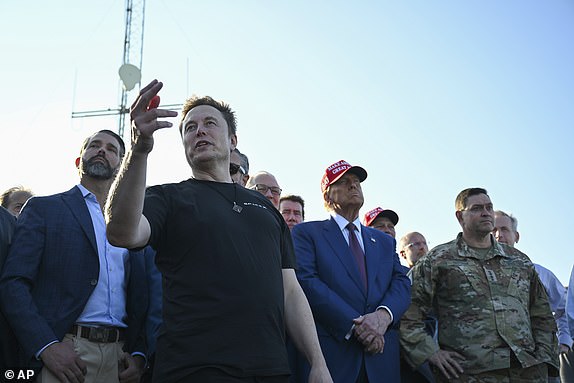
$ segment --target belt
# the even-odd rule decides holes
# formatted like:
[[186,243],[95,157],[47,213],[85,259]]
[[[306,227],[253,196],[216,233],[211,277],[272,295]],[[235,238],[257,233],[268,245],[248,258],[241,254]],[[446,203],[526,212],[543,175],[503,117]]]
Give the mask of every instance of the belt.
[[88,327],[74,324],[69,332],[79,337],[87,339],[92,342],[103,343],[113,343],[125,340],[125,333],[124,329],[119,328],[115,327],[107,327],[103,326],[99,327]]

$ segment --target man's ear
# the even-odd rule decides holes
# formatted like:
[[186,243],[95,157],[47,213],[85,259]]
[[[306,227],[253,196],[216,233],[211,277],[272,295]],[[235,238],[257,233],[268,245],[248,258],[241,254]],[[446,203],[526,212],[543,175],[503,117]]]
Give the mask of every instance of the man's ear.
[[459,223],[462,224],[462,211],[457,211],[456,210],[455,215]]
[[328,187],[323,194],[324,201],[326,202],[330,202],[329,191]]
[[236,148],[237,144],[237,137],[234,133],[234,135],[230,136],[230,152],[231,152]]
[[79,168],[80,162],[80,157],[78,157],[77,159],[76,157],[75,164],[76,168]]
[[519,232],[515,232],[515,243],[518,243],[519,242],[519,238],[520,238]]

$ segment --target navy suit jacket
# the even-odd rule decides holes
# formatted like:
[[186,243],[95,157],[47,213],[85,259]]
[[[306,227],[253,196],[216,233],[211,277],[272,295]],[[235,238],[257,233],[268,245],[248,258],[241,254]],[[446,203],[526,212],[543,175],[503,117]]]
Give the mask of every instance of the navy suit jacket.
[[[18,220],[12,244],[0,280],[0,301],[2,308],[22,347],[24,358],[32,366],[38,366],[34,355],[45,345],[55,340],[62,340],[83,310],[98,281],[99,271],[99,261],[94,229],[89,211],[79,188],[75,187],[66,192],[46,197],[34,197],[28,201]],[[147,309],[147,293],[144,258],[137,252],[130,252],[127,298],[128,328],[124,350],[131,352],[146,352],[144,323]]]
[[7,210],[3,207],[0,206],[0,271],[3,266],[8,253],[11,242],[16,222],[16,218]]
[[[312,309],[322,350],[335,383],[355,383],[364,357],[366,371],[370,382],[400,383],[399,361],[398,323],[400,318],[410,305],[410,281],[405,274],[395,251],[396,242],[392,237],[372,228],[361,226],[362,236],[365,252],[368,286],[368,291],[364,290],[356,262],[340,229],[334,219],[302,223],[293,228],[292,234],[298,266],[297,276]],[[386,306],[393,312],[394,320],[385,334],[385,345],[383,354],[369,354],[355,337],[345,341],[345,336],[351,328],[353,319],[376,310],[377,306]]]
[[[0,311],[0,371],[20,366],[18,358],[18,346],[16,338],[7,321],[1,309]],[[2,269],[9,250],[16,222],[16,218],[7,210],[0,206],[0,272]]]

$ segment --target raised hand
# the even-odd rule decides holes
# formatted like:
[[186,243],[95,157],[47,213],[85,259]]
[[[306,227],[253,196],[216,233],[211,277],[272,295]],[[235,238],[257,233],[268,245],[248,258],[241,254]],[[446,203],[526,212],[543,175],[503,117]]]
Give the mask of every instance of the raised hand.
[[[159,120],[157,118],[176,117],[178,112],[157,108],[157,105],[152,105],[152,100],[163,87],[163,83],[153,79],[148,85],[141,89],[138,96],[130,108],[130,113],[132,132],[132,148],[137,151],[148,153],[153,149],[153,133],[159,129],[171,127],[173,124],[168,121]],[[158,97],[153,101],[159,102]]]

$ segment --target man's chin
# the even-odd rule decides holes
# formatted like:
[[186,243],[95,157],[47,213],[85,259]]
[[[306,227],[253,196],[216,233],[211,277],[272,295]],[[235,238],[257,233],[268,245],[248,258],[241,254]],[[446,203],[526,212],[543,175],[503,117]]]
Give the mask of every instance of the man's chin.
[[478,234],[482,237],[486,237],[490,235],[491,233],[490,229],[488,232],[486,229],[482,229],[484,230],[477,230]]
[[196,153],[191,157],[188,157],[188,162],[192,168],[198,167],[200,168],[204,167],[208,164],[216,162],[223,159],[216,153],[212,151],[204,151],[206,152]]
[[94,173],[86,173],[86,176],[98,180],[108,180],[112,178],[114,176],[108,173],[104,174]]
[[94,166],[94,165],[88,167],[84,172],[85,175],[98,180],[107,180],[111,179],[114,175],[114,172],[113,172],[102,164],[102,165],[98,166]]

